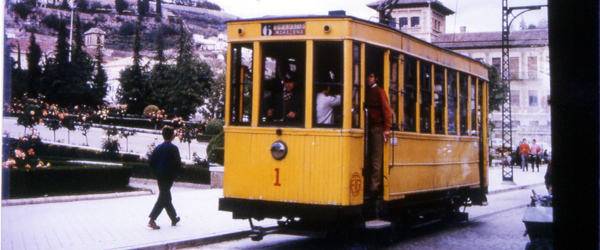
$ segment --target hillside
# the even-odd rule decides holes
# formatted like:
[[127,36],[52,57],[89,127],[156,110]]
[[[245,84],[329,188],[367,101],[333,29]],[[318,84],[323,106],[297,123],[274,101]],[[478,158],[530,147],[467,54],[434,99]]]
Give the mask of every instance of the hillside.
[[[160,25],[164,33],[167,50],[174,48],[174,42],[178,35],[179,24],[178,19],[182,20],[186,28],[194,34],[198,34],[207,37],[215,36],[226,32],[225,21],[239,18],[225,12],[193,7],[162,3],[163,18],[159,19],[155,13],[155,2],[150,2],[149,14],[140,21],[142,34],[143,55],[152,56],[155,45],[153,43]],[[20,45],[21,54],[25,54],[29,43],[29,32],[33,32],[36,36],[37,42],[45,54],[51,54],[56,44],[56,31],[48,25],[49,21],[62,18],[67,20],[69,26],[71,11],[61,10],[44,6],[34,7],[32,13],[28,15],[27,20],[18,19],[13,9],[14,4],[8,2],[8,6],[5,10],[5,26],[8,39],[7,43],[14,45],[13,51],[17,51],[17,44]],[[109,13],[78,13],[85,31],[95,27],[99,28],[107,33],[104,53],[107,61],[114,60],[132,55],[133,32],[135,25],[139,20],[138,15],[120,15],[114,10],[115,0],[95,0],[92,2],[100,2],[102,6],[109,5],[113,6]],[[130,9],[134,14],[137,9],[137,1],[128,0]]]

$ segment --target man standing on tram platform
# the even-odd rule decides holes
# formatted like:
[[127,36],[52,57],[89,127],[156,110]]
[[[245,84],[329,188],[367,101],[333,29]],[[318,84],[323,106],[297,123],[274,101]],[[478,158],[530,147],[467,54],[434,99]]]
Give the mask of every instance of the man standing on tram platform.
[[383,144],[387,141],[390,136],[390,131],[392,119],[391,109],[385,92],[382,87],[377,85],[378,77],[373,73],[368,74],[368,82],[366,104],[367,104],[369,129],[368,133],[368,150],[367,154],[369,158],[369,167],[371,170],[371,184],[369,197],[373,200],[379,199],[381,195],[381,191],[380,189],[382,176],[383,154]]

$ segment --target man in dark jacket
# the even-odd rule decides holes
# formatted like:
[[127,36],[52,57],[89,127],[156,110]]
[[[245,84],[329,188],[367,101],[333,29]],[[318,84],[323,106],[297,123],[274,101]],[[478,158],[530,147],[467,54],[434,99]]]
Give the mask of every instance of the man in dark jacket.
[[154,229],[160,229],[159,225],[156,225],[155,221],[164,208],[166,211],[172,222],[172,226],[175,226],[180,220],[171,201],[172,200],[170,190],[174,182],[175,174],[181,169],[181,161],[178,147],[171,143],[174,138],[175,134],[173,127],[165,126],[162,130],[162,134],[164,141],[163,143],[156,147],[150,158],[150,167],[156,169],[157,173],[157,182],[159,190],[159,196],[149,216],[150,220],[148,226]]
[[274,96],[272,103],[267,111],[267,116],[271,119],[285,121],[302,121],[302,97],[294,89],[297,83],[294,75],[290,73],[287,73],[284,78],[284,91]]

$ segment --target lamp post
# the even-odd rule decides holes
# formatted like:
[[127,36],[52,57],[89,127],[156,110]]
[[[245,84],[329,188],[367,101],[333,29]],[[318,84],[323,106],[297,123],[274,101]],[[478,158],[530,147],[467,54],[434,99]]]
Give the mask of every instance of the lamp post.
[[[504,90],[506,94],[501,108],[502,114],[502,143],[503,150],[506,145],[512,150],[512,128],[511,105],[510,80],[509,53],[509,40],[510,26],[516,18],[526,12],[533,10],[538,10],[542,7],[547,7],[547,5],[538,5],[514,7],[508,7],[508,0],[503,0],[502,17],[502,71],[501,73]],[[513,167],[509,162],[502,161],[503,182],[510,184],[515,184],[513,178]],[[516,15],[512,14],[514,10],[523,10]],[[509,22],[509,15],[512,15],[512,19]]]

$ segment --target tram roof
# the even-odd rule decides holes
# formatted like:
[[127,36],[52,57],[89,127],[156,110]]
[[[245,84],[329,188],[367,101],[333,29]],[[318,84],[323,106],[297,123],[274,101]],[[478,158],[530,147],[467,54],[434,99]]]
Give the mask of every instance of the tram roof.
[[254,18],[232,20],[226,21],[226,23],[247,22],[271,21],[282,20],[305,19],[330,19],[334,18],[341,19],[352,19],[356,21],[363,22],[367,23],[371,25],[376,25],[381,27],[387,29],[392,32],[398,32],[406,36],[411,37],[417,40],[434,47],[444,50],[457,56],[464,57],[485,65],[484,63],[471,57],[461,54],[450,49],[436,44],[425,41],[415,36],[398,29],[393,28],[381,23],[371,21],[335,12],[335,14],[325,15],[301,15],[279,16],[266,16]]

